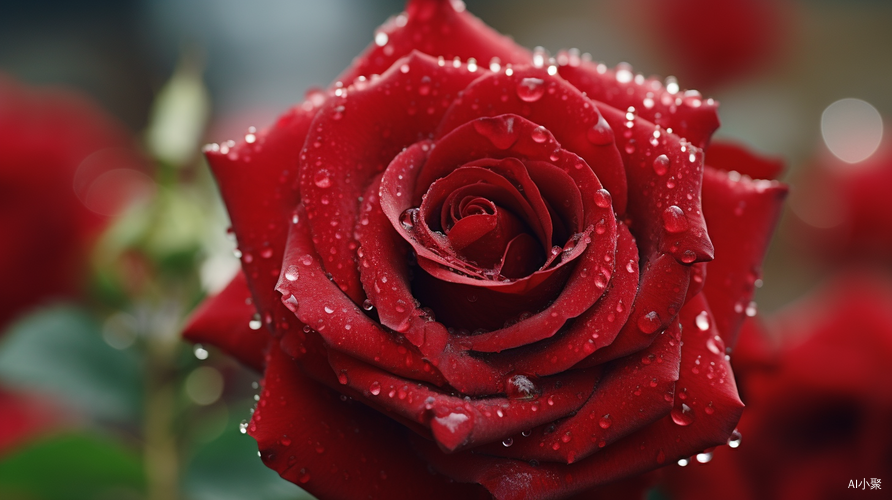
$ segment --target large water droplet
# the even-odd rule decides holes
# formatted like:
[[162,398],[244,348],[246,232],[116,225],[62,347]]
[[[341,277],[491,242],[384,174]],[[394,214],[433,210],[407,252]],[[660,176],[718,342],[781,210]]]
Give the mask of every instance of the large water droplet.
[[598,207],[602,208],[606,208],[610,207],[611,203],[611,197],[609,192],[605,189],[600,189],[594,192],[594,197],[595,203]]
[[296,265],[290,265],[285,272],[284,277],[289,281],[296,281],[299,276],[299,271]]
[[688,229],[688,222],[683,210],[679,207],[675,205],[671,205],[665,209],[662,215],[664,229],[671,233],[677,233],[682,232]]
[[612,424],[612,419],[611,419],[609,414],[607,414],[600,418],[599,422],[599,426],[603,429],[608,429]]
[[670,161],[667,155],[661,154],[654,160],[653,164],[653,168],[656,174],[661,176],[666,174],[670,165]]
[[373,381],[370,385],[369,390],[370,394],[375,396],[379,395],[381,391],[381,387],[379,382],[377,381]]
[[419,210],[418,208],[409,208],[402,212],[399,217],[399,220],[401,224],[407,231],[411,231],[414,227],[416,223],[417,217]]
[[258,330],[262,327],[261,319],[259,314],[255,314],[249,322],[249,328],[252,330]]
[[325,169],[321,169],[314,174],[314,183],[317,187],[322,188],[327,188],[331,186],[331,181],[329,172]]
[[196,358],[200,360],[205,360],[208,356],[208,351],[200,344],[196,344],[193,349],[193,352]]
[[599,121],[592,127],[587,130],[586,135],[587,138],[592,144],[600,146],[607,145],[613,142],[613,131],[603,116],[599,116]]
[[516,89],[517,94],[520,99],[525,102],[534,102],[539,100],[543,95],[545,91],[544,80],[537,78],[524,78],[521,82],[517,84]]
[[505,447],[509,447],[513,445],[515,443],[514,442],[513,438],[509,437],[502,441],[503,446]]
[[706,310],[704,310],[697,315],[695,319],[695,323],[697,327],[700,331],[705,331],[709,330],[710,326],[709,316]]
[[654,333],[661,325],[661,321],[656,311],[651,311],[646,314],[640,316],[637,323],[639,328],[643,333],[648,334]]
[[519,131],[514,129],[514,117],[507,117],[483,118],[474,121],[473,126],[477,132],[491,141],[493,145],[500,149],[508,149],[517,141]]
[[506,385],[506,394],[508,398],[512,399],[529,400],[538,397],[540,392],[538,388],[530,377],[523,375],[514,375],[509,378]]
[[732,448],[736,448],[740,446],[742,439],[742,435],[736,428],[732,433],[727,442],[728,446]]
[[544,127],[540,126],[532,130],[531,137],[535,143],[543,143],[547,141],[550,134]]
[[691,424],[694,418],[692,409],[686,404],[682,403],[680,407],[673,407],[670,413],[672,419],[674,423],[680,426],[686,426]]

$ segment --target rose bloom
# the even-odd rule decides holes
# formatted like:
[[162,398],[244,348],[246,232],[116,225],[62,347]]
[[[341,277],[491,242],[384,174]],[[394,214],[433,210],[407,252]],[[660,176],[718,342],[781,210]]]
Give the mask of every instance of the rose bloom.
[[0,74],[0,133],[4,151],[0,158],[0,224],[5,238],[0,250],[0,275],[6,285],[0,292],[0,329],[28,309],[53,298],[77,296],[82,290],[90,245],[128,198],[145,187],[144,164],[125,128],[96,104],[78,93],[60,88],[38,89],[28,88]]
[[733,83],[737,79],[751,76],[765,70],[780,59],[789,46],[795,30],[794,2],[782,0],[633,0],[619,4],[643,35],[663,49],[660,54],[676,64],[678,73],[684,78],[706,88]]
[[[892,468],[892,436],[889,432],[889,423],[892,419],[892,379],[887,364],[892,354],[892,281],[864,275],[837,276],[809,296],[785,309],[768,321],[767,328],[783,338],[780,347],[753,352],[747,358],[763,360],[758,367],[751,365],[743,374],[741,382],[748,407],[740,423],[741,442],[738,450],[718,449],[711,463],[703,465],[697,463],[672,471],[665,488],[670,498],[693,500],[721,497],[736,500],[761,499],[829,499],[854,498],[870,487],[873,478],[881,479],[880,491],[888,489],[887,479]],[[850,480],[859,482],[857,492],[850,488]]]
[[826,152],[817,156],[811,163],[809,172],[802,178],[796,213],[799,217],[790,224],[792,240],[796,245],[796,250],[828,261],[833,264],[845,261],[852,263],[892,263],[892,212],[888,205],[888,197],[892,187],[892,135],[887,135],[877,151],[863,161],[853,164],[846,163]]
[[250,131],[243,141],[208,146],[207,155],[231,217],[243,271],[219,296],[205,303],[186,329],[189,340],[216,344],[264,373],[259,402],[245,430],[257,440],[263,462],[319,498],[562,498],[654,469],[727,441],[743,411],[726,355],[745,314],[786,188],[743,174],[777,168],[735,146],[714,146],[719,164],[704,167],[705,149],[718,122],[715,101],[633,73],[626,65],[612,70],[568,50],[552,60],[541,50],[528,52],[473,18],[460,2],[416,0],[377,32],[373,43],[327,91],[314,92],[265,131]]

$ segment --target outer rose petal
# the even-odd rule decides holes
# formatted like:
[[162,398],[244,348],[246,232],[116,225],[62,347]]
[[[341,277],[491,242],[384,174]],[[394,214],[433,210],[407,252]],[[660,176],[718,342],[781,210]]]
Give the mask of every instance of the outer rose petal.
[[[231,220],[241,254],[242,267],[255,302],[267,328],[274,329],[274,320],[278,322],[282,309],[275,285],[279,275],[288,227],[294,205],[301,199],[295,185],[298,169],[299,144],[303,144],[313,117],[318,109],[311,99],[302,105],[292,108],[268,130],[257,133],[251,143],[242,142],[237,145],[213,145],[205,149],[206,156],[216,179]],[[316,94],[316,104],[325,99],[322,95]]]
[[369,78],[374,74],[381,74],[397,60],[413,51],[418,51],[434,57],[443,57],[451,62],[457,57],[463,60],[475,58],[480,65],[487,66],[493,57],[504,63],[522,64],[531,62],[531,55],[526,49],[514,43],[511,39],[496,32],[465,10],[463,2],[443,0],[411,0],[408,5],[405,13],[390,20],[377,31],[375,43],[369,46],[337,80],[348,84],[361,76]]
[[753,152],[742,145],[729,142],[713,142],[709,147],[707,154],[707,165],[726,172],[735,171],[741,174],[746,175],[753,179],[777,179],[784,169],[784,161],[780,158],[763,156]]
[[602,64],[568,59],[568,64],[559,67],[559,74],[590,98],[624,111],[633,106],[641,117],[688,140],[699,148],[704,148],[708,145],[711,135],[719,126],[717,111],[718,103],[711,99],[703,100],[698,91],[679,92],[678,88],[663,87],[662,83],[655,79],[645,79],[641,76],[632,74],[631,67],[621,65],[611,70]]
[[707,278],[703,291],[716,318],[717,327],[726,343],[733,348],[746,311],[755,314],[749,302],[755,290],[755,281],[759,279],[761,263],[767,250],[769,241],[780,215],[782,203],[787,193],[787,187],[775,181],[754,181],[744,177],[734,176],[708,167],[704,176],[703,202],[704,214],[707,218],[716,250],[716,259],[708,264]]
[[453,499],[460,498],[485,499],[486,495],[478,487],[455,483],[440,475],[430,472],[407,445],[404,429],[391,419],[356,403],[340,400],[336,393],[307,378],[298,367],[297,363],[274,344],[269,353],[260,402],[249,427],[249,434],[256,439],[264,463],[285,478],[320,498],[351,500],[359,497],[380,499],[409,498]]
[[204,301],[192,314],[185,327],[182,335],[185,339],[195,343],[202,343],[216,346],[246,365],[259,372],[263,371],[265,353],[272,339],[268,331],[251,329],[249,324],[257,310],[253,304],[244,274],[239,272],[227,286],[217,295]]

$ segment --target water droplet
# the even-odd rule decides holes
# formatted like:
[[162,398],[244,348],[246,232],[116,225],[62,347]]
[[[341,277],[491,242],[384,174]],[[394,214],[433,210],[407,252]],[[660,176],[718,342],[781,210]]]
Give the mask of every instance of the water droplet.
[[628,83],[632,81],[634,76],[633,74],[631,65],[624,62],[622,62],[617,65],[616,70],[616,80],[621,83]]
[[482,118],[474,121],[473,126],[477,132],[490,140],[498,149],[509,149],[518,139],[519,130],[514,130],[514,117],[506,117]]
[[200,360],[205,360],[208,356],[208,351],[200,344],[196,344],[193,348],[193,352],[196,358]]
[[703,464],[707,463],[711,461],[713,456],[712,452],[701,452],[696,455],[696,459],[699,463]]
[[641,331],[646,334],[654,333],[661,325],[661,321],[657,312],[655,311],[651,311],[639,317],[638,322],[638,326]]
[[674,76],[670,76],[665,79],[665,85],[666,91],[670,94],[675,94],[679,92],[680,88],[676,78]]
[[377,46],[382,47],[388,44],[389,38],[388,34],[382,31],[378,31],[375,35],[374,41]]
[[514,375],[509,378],[506,385],[506,394],[508,398],[519,400],[529,400],[538,397],[540,392],[538,388],[530,377],[523,375]]
[[688,222],[683,210],[679,207],[675,205],[671,205],[665,209],[662,215],[664,229],[671,233],[679,233],[688,229]]
[[682,403],[680,408],[674,406],[670,413],[672,419],[674,423],[680,426],[685,426],[690,425],[693,421],[693,413],[690,407],[686,404]]
[[678,460],[677,464],[682,467],[684,467],[686,466],[690,463],[690,459],[684,458],[679,460]]
[[613,141],[613,131],[605,119],[599,115],[599,121],[592,127],[587,130],[586,135],[587,138],[592,144],[600,146],[611,144]]
[[248,429],[248,423],[246,420],[242,420],[239,424],[239,432],[242,434],[246,434]]
[[737,448],[741,445],[742,435],[736,428],[732,433],[727,442],[728,446],[732,448]]
[[371,301],[372,300],[366,299],[362,302],[362,308],[367,311],[371,311],[374,307],[374,306]]
[[381,387],[379,382],[377,381],[373,381],[370,386],[369,388],[369,392],[373,395],[375,396],[379,395],[381,391]]
[[695,323],[697,327],[700,331],[706,331],[710,329],[710,324],[708,312],[704,310],[697,315],[695,319]]
[[666,174],[670,165],[670,161],[667,155],[661,154],[654,160],[653,164],[653,168],[656,174],[661,176]]
[[409,208],[402,212],[399,217],[400,222],[404,229],[410,231],[414,228],[419,210],[418,208]]
[[509,437],[510,438],[507,438],[502,441],[502,445],[505,447],[509,447],[513,445],[515,443],[514,442],[513,438]]
[[611,196],[609,192],[605,189],[600,189],[594,192],[594,197],[595,203],[598,207],[602,208],[606,208],[610,207],[611,203]]
[[745,310],[745,313],[747,317],[753,317],[757,315],[757,305],[754,301],[750,301]]
[[331,181],[329,172],[325,169],[321,169],[314,174],[314,183],[317,187],[322,188],[327,188],[331,186]]
[[298,482],[302,484],[305,484],[310,481],[311,477],[308,470],[305,468],[303,468],[299,470],[300,475],[298,478]]
[[545,91],[544,80],[537,78],[525,78],[517,84],[516,89],[517,94],[520,99],[525,102],[536,102],[542,97]]
[[532,130],[531,137],[535,143],[543,143],[548,140],[550,134],[544,127],[540,126]]
[[328,314],[332,314],[334,311],[335,310],[331,307],[326,305],[325,307],[324,305],[324,311]]
[[607,414],[600,418],[599,422],[599,426],[603,429],[607,429],[612,425],[612,421],[609,414]]
[[533,430],[524,430],[526,431],[522,431],[521,434],[524,437],[528,437],[531,435],[532,431]]
[[725,351],[725,344],[720,336],[717,335],[707,340],[706,344],[708,349],[713,353],[719,355],[723,355]]
[[296,281],[299,276],[299,271],[296,265],[290,265],[283,276],[289,281]]
[[259,314],[255,314],[249,322],[249,328],[252,330],[258,330],[262,327],[261,319]]
[[541,46],[536,46],[533,51],[533,66],[539,68],[543,67],[548,57],[547,51]]

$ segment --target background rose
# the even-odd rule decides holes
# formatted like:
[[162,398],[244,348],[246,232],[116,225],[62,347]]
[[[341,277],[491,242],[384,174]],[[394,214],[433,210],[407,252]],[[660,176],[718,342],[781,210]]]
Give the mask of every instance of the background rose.
[[[447,482],[416,459],[419,452],[437,471],[459,481],[480,483],[498,498],[557,497],[639,473],[723,442],[731,433],[741,408],[725,355],[742,321],[784,190],[779,184],[744,176],[774,168],[731,145],[721,149],[713,168],[703,168],[703,149],[717,124],[714,102],[633,73],[627,65],[611,70],[566,51],[550,62],[542,51],[530,54],[486,28],[455,2],[416,1],[382,28],[372,45],[329,91],[313,93],[266,132],[250,131],[243,142],[211,146],[207,154],[229,209],[245,273],[197,314],[187,336],[216,343],[257,367],[268,337],[253,331],[265,324],[277,340],[268,345],[263,391],[248,431],[258,440],[265,463],[320,497],[353,497],[360,490],[384,497],[478,495],[483,490]],[[405,426],[434,441],[406,435]],[[726,165],[747,157],[735,173]]]
[[111,216],[141,187],[143,162],[134,149],[132,140],[121,125],[84,96],[63,89],[29,89],[0,74],[0,134],[3,138],[4,153],[0,159],[0,226],[7,237],[0,250],[0,274],[6,284],[0,292],[0,330],[13,318],[42,301],[76,294],[82,290],[88,259],[88,247]]
[[[689,499],[724,497],[738,499],[820,499],[851,498],[856,492],[848,488],[850,480],[862,481],[880,478],[884,487],[889,472],[892,446],[887,424],[892,418],[892,381],[887,368],[892,349],[892,287],[887,279],[855,274],[848,274],[835,277],[805,299],[781,311],[767,322],[769,331],[783,335],[783,344],[773,349],[762,340],[764,349],[754,351],[748,361],[760,360],[757,367],[751,363],[740,379],[747,409],[740,423],[742,442],[739,449],[719,449],[709,465],[696,464],[672,472],[666,488],[672,498]],[[766,337],[753,330],[755,344]]]

